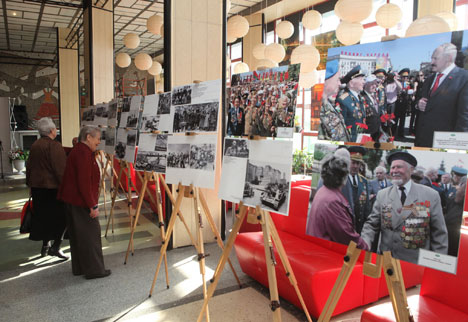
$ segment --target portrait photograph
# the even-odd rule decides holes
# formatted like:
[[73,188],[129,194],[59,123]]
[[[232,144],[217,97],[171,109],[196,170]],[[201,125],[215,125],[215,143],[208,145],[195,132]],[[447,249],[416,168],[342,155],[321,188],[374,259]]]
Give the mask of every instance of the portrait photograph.
[[182,86],[176,87],[172,90],[171,95],[171,101],[173,106],[180,105],[190,104],[192,101],[192,85],[186,85]]
[[168,114],[170,113],[171,103],[171,92],[169,92],[165,93],[159,94],[159,100],[158,105],[157,114]]

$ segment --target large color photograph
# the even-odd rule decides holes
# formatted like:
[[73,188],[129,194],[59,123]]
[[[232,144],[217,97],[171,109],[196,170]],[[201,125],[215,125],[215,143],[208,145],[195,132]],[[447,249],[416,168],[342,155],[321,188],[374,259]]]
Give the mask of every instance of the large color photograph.
[[227,111],[227,135],[230,136],[256,135],[266,137],[293,137],[294,118],[296,107],[299,74],[300,64],[282,66],[275,68],[238,74],[232,76],[229,98],[229,107]]
[[381,254],[389,250],[394,258],[452,273],[456,273],[456,267],[466,188],[468,161],[468,154],[413,150],[379,150],[369,149],[359,146],[340,146],[329,144],[316,144],[314,154],[313,175],[306,230],[306,234],[347,245],[353,240],[359,248]]
[[327,140],[363,143],[367,141],[394,142],[398,145],[433,147],[434,131],[451,132],[468,132],[468,75],[466,59],[468,44],[467,30],[423,36],[399,39],[392,41],[349,46],[329,49],[326,70],[324,93],[322,98],[320,137]]

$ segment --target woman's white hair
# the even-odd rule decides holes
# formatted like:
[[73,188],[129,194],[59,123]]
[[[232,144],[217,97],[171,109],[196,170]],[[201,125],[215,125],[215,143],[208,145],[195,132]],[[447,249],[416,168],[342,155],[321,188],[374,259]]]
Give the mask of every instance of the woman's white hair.
[[38,131],[41,136],[47,136],[50,134],[52,130],[56,129],[55,123],[54,123],[50,117],[44,117],[40,119],[36,123]]
[[82,127],[79,133],[78,140],[80,142],[85,142],[88,134],[92,136],[93,137],[95,137],[97,133],[101,133],[101,131],[98,127],[92,126],[87,125]]

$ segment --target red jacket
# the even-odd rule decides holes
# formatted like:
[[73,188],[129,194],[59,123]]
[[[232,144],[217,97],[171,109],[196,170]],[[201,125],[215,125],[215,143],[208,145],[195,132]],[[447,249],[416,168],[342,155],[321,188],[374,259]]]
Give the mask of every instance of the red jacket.
[[80,142],[73,148],[68,157],[62,182],[58,194],[58,198],[70,204],[87,208],[91,208],[98,204],[98,197],[100,178],[100,171],[93,152],[91,150],[86,144]]

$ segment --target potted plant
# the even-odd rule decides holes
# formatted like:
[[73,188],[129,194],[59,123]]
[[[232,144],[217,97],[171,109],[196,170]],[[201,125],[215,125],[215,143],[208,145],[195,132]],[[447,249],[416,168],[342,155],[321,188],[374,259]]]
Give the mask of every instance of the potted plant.
[[293,168],[292,170],[293,174],[301,174],[305,175],[309,172],[311,172],[313,160],[313,155],[303,150],[296,150],[293,155]]
[[14,149],[10,150],[8,155],[10,160],[12,163],[14,168],[19,172],[21,172],[25,167],[25,162],[27,159],[29,155],[29,151],[24,151],[17,147]]

